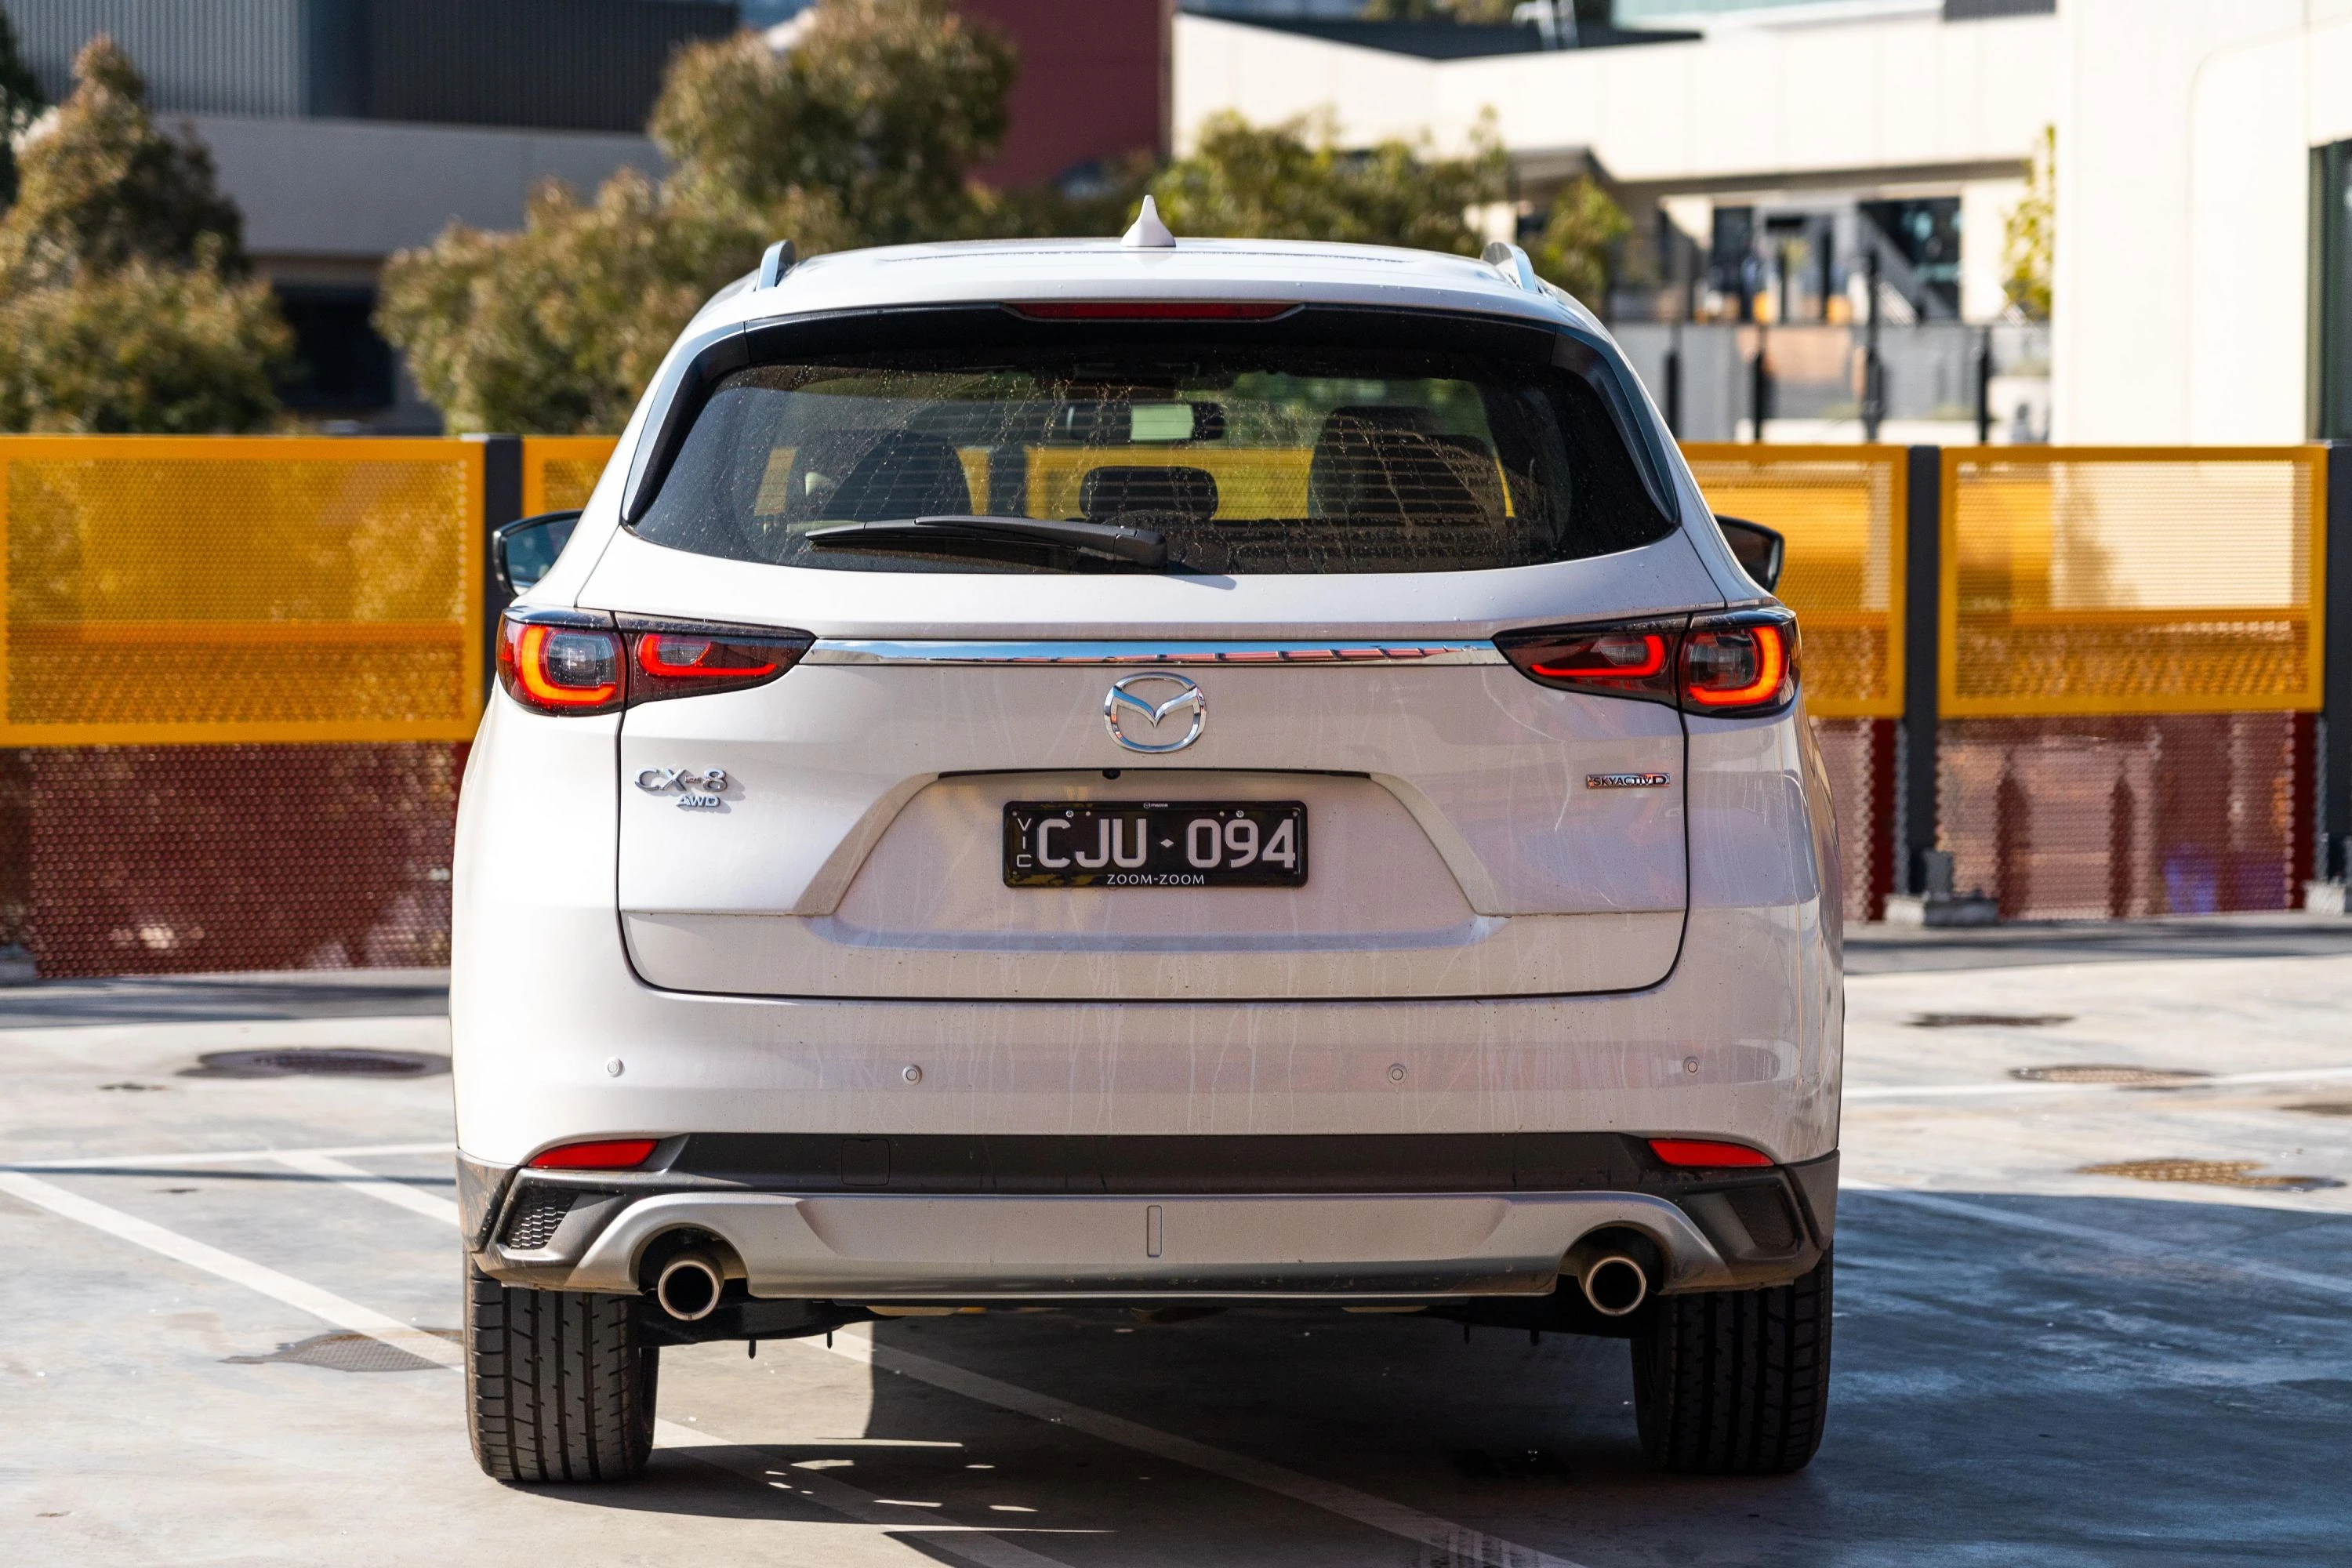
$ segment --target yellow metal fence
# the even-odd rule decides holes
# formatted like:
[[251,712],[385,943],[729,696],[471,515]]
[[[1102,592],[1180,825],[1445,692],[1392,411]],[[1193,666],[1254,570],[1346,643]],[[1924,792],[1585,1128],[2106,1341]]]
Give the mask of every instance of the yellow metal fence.
[[0,436],[0,746],[466,740],[478,720],[481,677],[483,448],[466,440]]
[[2315,710],[2321,706],[2326,455],[2322,448],[1988,448],[1944,452],[1939,712],[1952,718]]

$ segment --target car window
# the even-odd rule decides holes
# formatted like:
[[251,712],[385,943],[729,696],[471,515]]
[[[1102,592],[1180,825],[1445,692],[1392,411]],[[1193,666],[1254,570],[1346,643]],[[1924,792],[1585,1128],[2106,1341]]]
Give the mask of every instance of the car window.
[[1109,339],[1041,347],[891,353],[755,366],[725,378],[705,403],[637,531],[655,542],[727,559],[840,570],[959,572],[1139,569],[1044,546],[1001,560],[813,546],[811,532],[841,525],[956,515],[1092,521],[1153,529],[1168,541],[1169,570],[1222,574],[1433,572],[1527,566],[1621,551],[1664,537],[1673,526],[1651,499],[1601,397],[1580,376],[1551,367],[1421,351],[1276,346],[1184,353]]

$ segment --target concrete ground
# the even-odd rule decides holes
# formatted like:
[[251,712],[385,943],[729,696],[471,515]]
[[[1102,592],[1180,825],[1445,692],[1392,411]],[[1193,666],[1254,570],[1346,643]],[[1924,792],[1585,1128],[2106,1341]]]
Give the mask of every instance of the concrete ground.
[[[0,993],[0,1245],[17,1262],[0,1283],[0,1562],[11,1564],[950,1563],[1020,1568],[1166,1564],[2005,1564],[2352,1563],[2352,921],[2277,921],[1991,933],[1862,933],[1853,953],[1834,1391],[1828,1440],[1810,1470],[1785,1479],[1697,1480],[1649,1474],[1635,1451],[1623,1345],[1379,1317],[1244,1312],[1156,1326],[1111,1311],[907,1321],[819,1341],[665,1352],[658,1452],[638,1485],[524,1491],[483,1479],[467,1455],[449,1332],[458,1321],[446,1079],[180,1077],[202,1052],[300,1045],[446,1050],[435,975],[62,984]],[[2011,1071],[2093,1065],[2187,1072],[2137,1088],[2019,1079]],[[2210,1162],[2191,1183],[2082,1173],[2085,1165],[2139,1160]]]

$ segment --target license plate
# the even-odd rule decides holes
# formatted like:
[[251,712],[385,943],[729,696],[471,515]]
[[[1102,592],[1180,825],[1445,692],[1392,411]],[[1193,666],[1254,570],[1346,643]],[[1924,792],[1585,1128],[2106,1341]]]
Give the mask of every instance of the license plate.
[[1050,803],[1012,802],[1003,811],[1003,878],[1007,886],[1041,888],[1106,887],[1192,888],[1302,886],[1307,874],[1306,809],[1299,802]]

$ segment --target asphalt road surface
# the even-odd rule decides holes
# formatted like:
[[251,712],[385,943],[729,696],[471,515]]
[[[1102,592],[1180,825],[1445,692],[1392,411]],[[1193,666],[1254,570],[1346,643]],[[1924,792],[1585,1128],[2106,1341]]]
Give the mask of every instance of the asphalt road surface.
[[[1239,1311],[1166,1324],[1093,1310],[906,1321],[819,1340],[665,1352],[657,1454],[640,1484],[611,1489],[512,1489],[484,1479],[467,1455],[456,1373],[458,1293],[446,1079],[183,1077],[204,1053],[303,1046],[446,1050],[433,975],[40,987],[0,994],[0,1562],[13,1565],[551,1563],[1126,1568],[1164,1564],[1396,1565],[2352,1563],[2352,922],[2269,925],[1958,945],[1916,936],[1860,942],[1852,983],[1833,1400],[1827,1441],[1811,1468],[1789,1479],[1698,1480],[1650,1474],[1635,1449],[1624,1346],[1393,1317]],[[2150,1068],[2139,1086],[2063,1081],[2083,1066]],[[2156,1182],[2083,1167],[2169,1162]]]

